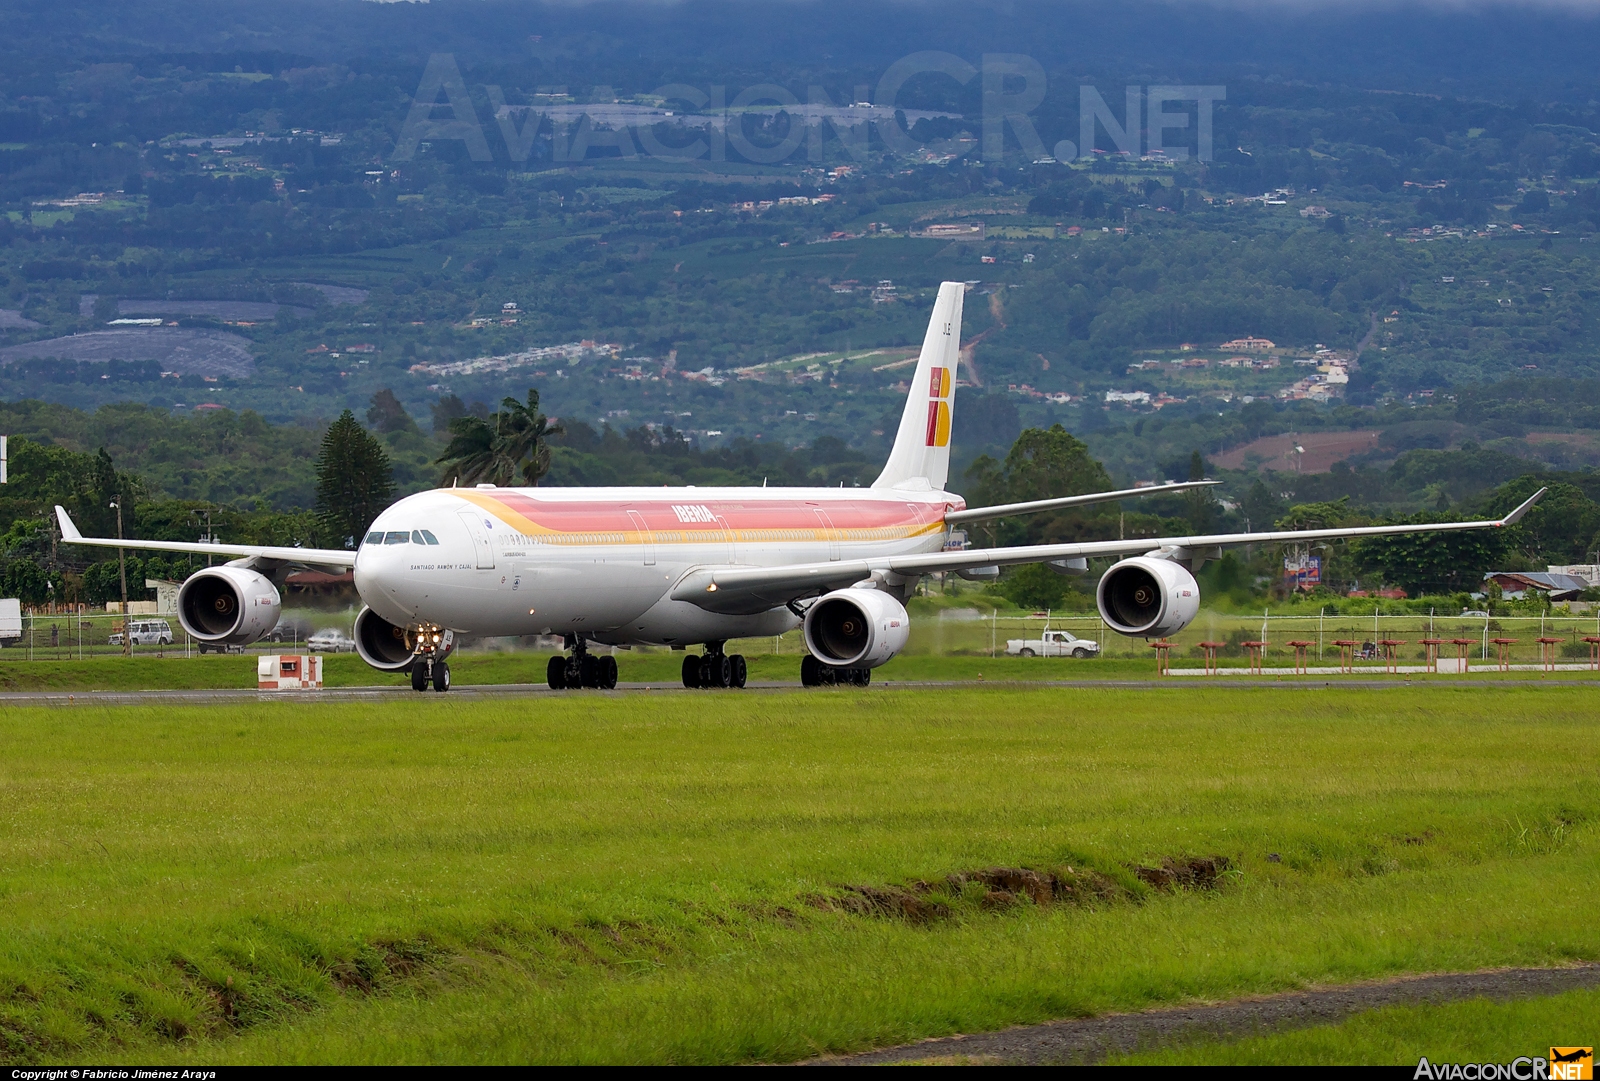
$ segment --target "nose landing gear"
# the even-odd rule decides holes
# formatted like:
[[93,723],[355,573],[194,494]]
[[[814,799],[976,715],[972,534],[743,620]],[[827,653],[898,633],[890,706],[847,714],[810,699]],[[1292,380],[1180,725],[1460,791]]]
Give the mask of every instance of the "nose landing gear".
[[431,685],[436,692],[443,693],[449,690],[451,683],[450,669],[444,658],[453,648],[453,632],[434,625],[416,625],[405,629],[406,644],[416,652],[410,669],[411,683],[413,691],[424,692]]
[[707,642],[702,656],[685,655],[682,668],[682,680],[685,688],[744,688],[747,678],[747,666],[745,658],[739,654],[729,655],[723,652],[724,642]]
[[430,684],[436,692],[443,693],[449,690],[451,683],[449,665],[442,659],[436,659],[426,656],[419,656],[414,662],[411,668],[411,682],[413,691],[422,692],[427,690]]
[[568,636],[567,643],[572,652],[570,657],[557,656],[550,658],[547,668],[547,683],[552,690],[583,688],[614,689],[618,678],[618,667],[614,656],[592,656],[587,652],[586,641],[582,636]]

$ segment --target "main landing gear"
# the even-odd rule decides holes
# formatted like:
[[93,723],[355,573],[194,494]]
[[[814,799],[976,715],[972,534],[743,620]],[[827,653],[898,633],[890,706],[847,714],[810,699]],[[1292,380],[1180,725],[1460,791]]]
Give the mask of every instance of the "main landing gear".
[[746,685],[747,667],[745,658],[739,654],[729,655],[723,652],[723,642],[707,642],[704,655],[685,655],[682,668],[682,681],[685,688],[742,688]]
[[551,656],[547,668],[547,681],[550,688],[556,690],[572,688],[614,689],[618,678],[618,667],[614,656],[592,656],[587,652],[586,641],[582,636],[568,636],[567,647],[573,651],[571,657]]
[[813,655],[807,654],[803,659],[801,665],[801,681],[803,686],[830,686],[839,685],[868,686],[871,679],[871,668],[846,668],[830,666],[822,663]]
[[443,693],[449,691],[451,684],[450,669],[444,660],[420,656],[413,664],[410,671],[412,690],[419,692],[425,692],[431,684],[436,692]]

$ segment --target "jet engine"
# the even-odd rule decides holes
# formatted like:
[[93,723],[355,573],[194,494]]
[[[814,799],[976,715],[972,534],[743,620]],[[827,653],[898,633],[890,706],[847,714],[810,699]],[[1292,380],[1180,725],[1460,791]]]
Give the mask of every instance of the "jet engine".
[[417,643],[414,637],[408,634],[406,627],[393,624],[380,617],[369,607],[364,607],[355,620],[354,635],[357,652],[366,663],[375,668],[386,671],[400,671],[410,668],[417,651]]
[[871,668],[884,664],[905,647],[909,633],[909,616],[904,606],[888,593],[870,589],[846,588],[827,594],[814,603],[806,613],[803,628],[804,639],[808,649],[823,664],[836,667]]
[[1115,631],[1131,637],[1165,637],[1180,631],[1196,617],[1199,604],[1199,588],[1192,574],[1181,565],[1170,560],[1148,557],[1133,557],[1117,563],[1101,577],[1097,590],[1097,605],[1104,620]]
[[177,603],[179,621],[187,633],[199,641],[221,645],[247,645],[261,639],[276,627],[281,613],[281,601],[277,590],[268,578],[252,570],[227,565],[200,570],[189,576],[179,591]]

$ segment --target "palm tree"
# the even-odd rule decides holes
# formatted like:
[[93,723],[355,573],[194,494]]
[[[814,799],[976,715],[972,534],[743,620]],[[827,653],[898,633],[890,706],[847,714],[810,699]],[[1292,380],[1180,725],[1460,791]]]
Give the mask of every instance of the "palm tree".
[[488,483],[503,486],[510,484],[520,470],[523,482],[533,487],[549,471],[551,451],[548,440],[565,432],[560,425],[551,423],[539,410],[539,391],[529,388],[526,404],[513,397],[503,399],[501,409],[488,421],[472,416],[457,417],[448,424],[452,439],[437,463],[447,465],[443,480],[465,484]]
[[537,389],[529,388],[525,404],[512,397],[503,398],[500,412],[496,414],[500,454],[511,469],[520,463],[522,478],[527,485],[536,486],[549,469],[551,457],[550,438],[564,434],[564,429],[557,423],[553,424],[539,411],[540,395]]
[[447,465],[441,484],[458,482],[469,485],[481,482],[498,483],[505,479],[499,469],[495,451],[495,433],[488,423],[478,417],[469,415],[452,419],[448,426],[452,437],[443,454],[435,463]]

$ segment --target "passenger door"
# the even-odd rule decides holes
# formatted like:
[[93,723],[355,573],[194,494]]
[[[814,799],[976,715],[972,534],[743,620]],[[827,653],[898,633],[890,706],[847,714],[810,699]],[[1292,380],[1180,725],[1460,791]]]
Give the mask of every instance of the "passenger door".
[[478,569],[494,569],[495,561],[486,524],[480,512],[474,511],[460,511],[459,515],[471,538],[475,554],[475,564]]
[[643,565],[648,566],[654,566],[656,562],[655,547],[653,535],[641,513],[630,509],[627,514],[632,526],[632,530],[638,534],[643,557]]

